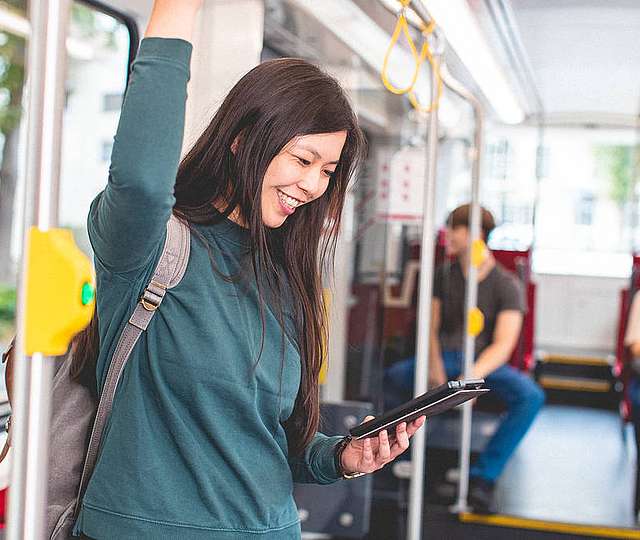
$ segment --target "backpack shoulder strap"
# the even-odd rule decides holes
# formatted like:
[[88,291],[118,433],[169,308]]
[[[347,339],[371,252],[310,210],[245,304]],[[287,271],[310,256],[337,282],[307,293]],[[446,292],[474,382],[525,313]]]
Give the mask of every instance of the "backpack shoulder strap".
[[79,487],[75,511],[77,517],[85,490],[96,463],[104,428],[108,419],[119,380],[129,357],[142,332],[146,330],[155,312],[160,305],[167,290],[176,286],[181,280],[186,270],[190,251],[190,228],[185,222],[172,215],[167,225],[167,234],[163,251],[154,272],[153,276],[142,295],[140,300],[121,334],[110,364],[96,413]]

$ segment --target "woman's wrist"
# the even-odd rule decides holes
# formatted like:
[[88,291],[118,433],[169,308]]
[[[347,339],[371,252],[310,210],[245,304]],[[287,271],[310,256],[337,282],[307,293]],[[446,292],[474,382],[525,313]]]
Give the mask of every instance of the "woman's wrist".
[[344,468],[342,462],[342,455],[345,448],[349,441],[349,437],[344,437],[337,443],[334,449],[334,463],[336,471],[338,476],[342,477],[344,473]]
[[350,436],[346,436],[340,441],[339,441],[335,448],[335,452],[334,457],[335,462],[336,470],[339,476],[344,479],[349,479],[356,478],[365,474],[357,471],[351,471],[347,470],[344,464],[343,458],[344,452],[349,445],[352,440]]
[[179,0],[155,0],[150,19],[145,33],[145,37],[179,38],[191,42],[197,14],[202,5],[202,0],[191,0],[187,1]]

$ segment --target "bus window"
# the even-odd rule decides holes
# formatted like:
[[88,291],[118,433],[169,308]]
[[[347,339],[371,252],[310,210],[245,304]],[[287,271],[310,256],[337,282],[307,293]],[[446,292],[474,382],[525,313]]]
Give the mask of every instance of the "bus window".
[[[73,2],[72,7],[67,48],[68,55],[66,96],[64,105],[59,226],[71,228],[81,249],[90,251],[85,229],[86,216],[90,202],[106,183],[112,141],[116,128],[122,96],[125,88],[131,47],[137,44],[133,23],[127,20],[83,2]],[[14,330],[17,274],[22,246],[23,167],[26,123],[23,100],[26,50],[29,30],[25,0],[0,1],[0,11],[12,16],[2,18],[12,22],[0,24],[0,345],[3,349]]]
[[123,96],[126,85],[129,54],[132,39],[124,21],[77,1],[72,8],[72,17],[69,34],[66,100],[64,114],[60,204],[60,226],[71,228],[80,248],[91,255],[86,231],[86,216],[91,201],[106,186],[113,139],[117,126]]
[[[22,101],[25,71],[26,36],[18,31],[12,32],[0,26],[0,345],[4,345],[8,337],[13,331],[13,323],[15,315],[15,302],[16,258],[8,256],[12,246],[12,230],[14,226],[14,204],[18,178],[18,163],[19,131],[22,113]],[[25,0],[2,2],[0,9],[10,11],[25,20]]]

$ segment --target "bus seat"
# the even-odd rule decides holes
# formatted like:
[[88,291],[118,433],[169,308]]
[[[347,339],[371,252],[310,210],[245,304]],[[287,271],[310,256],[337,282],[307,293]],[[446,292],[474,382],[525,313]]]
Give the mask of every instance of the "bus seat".
[[493,255],[500,264],[508,270],[516,274],[525,289],[526,299],[526,311],[524,315],[522,331],[516,347],[509,362],[514,367],[523,371],[530,371],[534,364],[535,319],[536,297],[536,286],[531,279],[531,249],[524,251],[500,250],[492,250]]
[[614,370],[615,375],[622,381],[623,387],[623,395],[620,407],[621,417],[626,421],[630,421],[631,409],[630,398],[628,394],[629,386],[629,372],[625,368],[630,359],[629,352],[624,343],[624,338],[627,326],[630,306],[634,294],[640,290],[640,254],[634,254],[633,257],[631,277],[629,281],[629,287],[620,291],[618,327],[616,337],[616,345],[615,349],[616,359]]

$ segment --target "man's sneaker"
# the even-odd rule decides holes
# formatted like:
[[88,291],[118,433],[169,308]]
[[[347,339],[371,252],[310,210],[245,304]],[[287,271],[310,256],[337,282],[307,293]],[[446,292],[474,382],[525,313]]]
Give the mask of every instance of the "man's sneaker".
[[479,477],[470,478],[468,503],[476,514],[495,514],[497,510],[494,499],[494,483]]
[[427,497],[428,501],[432,504],[447,506],[454,504],[457,498],[457,484],[446,482],[439,482],[434,485],[433,489],[429,490]]

